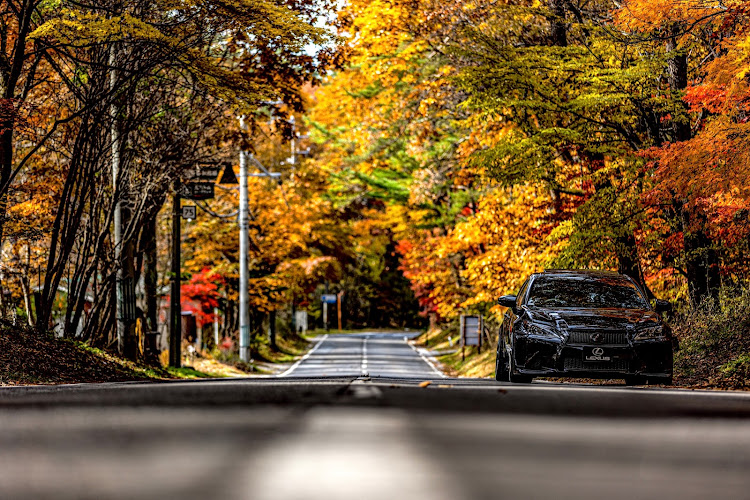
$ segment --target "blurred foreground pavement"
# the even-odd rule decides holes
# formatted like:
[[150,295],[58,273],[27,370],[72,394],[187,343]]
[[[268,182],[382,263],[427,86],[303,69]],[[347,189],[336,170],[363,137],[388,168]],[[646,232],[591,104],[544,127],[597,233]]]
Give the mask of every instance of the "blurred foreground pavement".
[[280,378],[154,383],[94,384],[0,388],[0,499],[238,499],[279,500],[318,499],[557,499],[748,498],[750,494],[750,394],[548,383],[510,386],[487,380],[445,379],[400,337],[334,338]]

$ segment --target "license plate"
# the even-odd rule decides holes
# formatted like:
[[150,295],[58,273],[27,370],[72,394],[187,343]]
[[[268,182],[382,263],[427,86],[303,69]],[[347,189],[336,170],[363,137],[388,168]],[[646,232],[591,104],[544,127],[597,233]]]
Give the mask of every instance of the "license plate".
[[583,351],[583,360],[588,362],[592,362],[611,361],[612,359],[611,354],[607,352],[606,348],[598,347],[586,347]]

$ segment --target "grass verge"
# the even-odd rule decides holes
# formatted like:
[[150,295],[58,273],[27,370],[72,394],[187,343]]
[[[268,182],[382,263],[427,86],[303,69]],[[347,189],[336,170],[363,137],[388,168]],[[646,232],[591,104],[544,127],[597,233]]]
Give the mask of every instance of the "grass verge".
[[441,327],[432,329],[424,332],[415,338],[415,343],[434,352],[444,372],[450,376],[485,378],[494,376],[494,365],[496,345],[493,341],[487,344],[486,339],[481,351],[476,347],[467,347],[462,351],[460,345],[460,339],[457,325],[447,324]]

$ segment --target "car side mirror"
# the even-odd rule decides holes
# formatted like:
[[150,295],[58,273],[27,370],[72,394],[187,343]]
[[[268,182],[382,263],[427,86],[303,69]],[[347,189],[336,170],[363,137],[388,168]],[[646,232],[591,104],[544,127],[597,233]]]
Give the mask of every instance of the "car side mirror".
[[510,308],[515,311],[516,305],[517,295],[506,295],[498,298],[498,304],[504,307]]
[[669,301],[657,299],[655,302],[655,306],[654,308],[656,312],[660,313],[667,312],[671,312],[673,308],[672,309],[672,305]]

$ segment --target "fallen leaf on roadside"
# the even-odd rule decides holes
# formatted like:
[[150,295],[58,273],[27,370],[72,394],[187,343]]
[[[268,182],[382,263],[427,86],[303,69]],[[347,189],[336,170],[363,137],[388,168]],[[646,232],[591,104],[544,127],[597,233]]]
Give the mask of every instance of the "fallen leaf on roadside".
[[505,389],[498,389],[498,392],[502,394],[506,394],[508,391]]
[[420,383],[419,386],[420,387],[424,388],[428,386],[433,382],[430,381],[424,381]]

